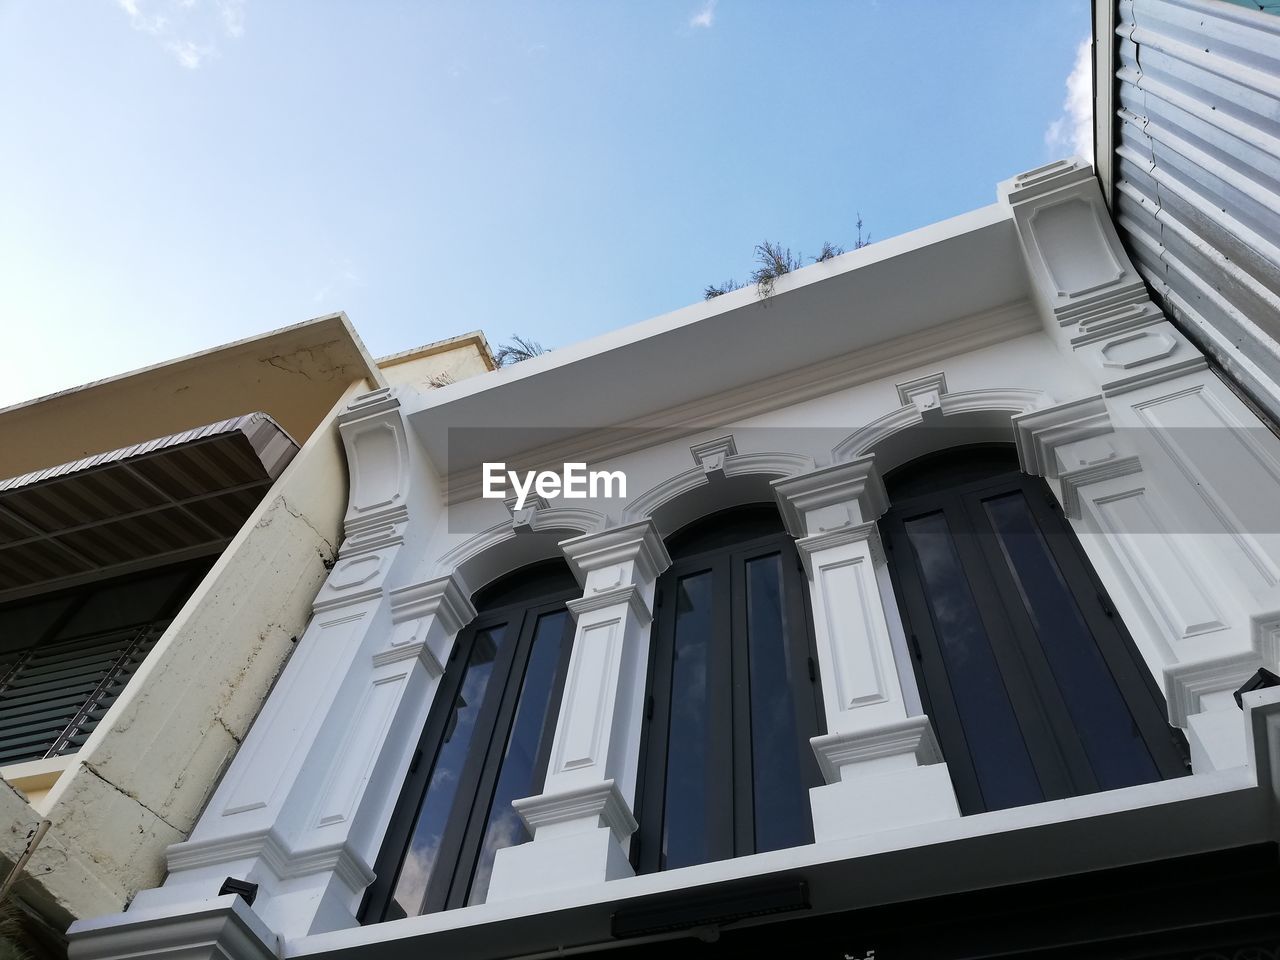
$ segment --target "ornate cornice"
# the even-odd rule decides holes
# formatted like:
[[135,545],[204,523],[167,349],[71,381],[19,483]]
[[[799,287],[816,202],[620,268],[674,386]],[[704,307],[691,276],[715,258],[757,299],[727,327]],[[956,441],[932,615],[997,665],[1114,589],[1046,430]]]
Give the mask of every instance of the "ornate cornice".
[[391,617],[394,625],[435,615],[446,633],[455,633],[476,617],[476,611],[468,596],[469,592],[458,574],[454,572],[450,575],[398,588],[389,592]]
[[888,499],[872,455],[852,461],[839,463],[772,483],[787,530],[797,538],[818,534],[827,528],[817,514],[827,508],[843,506],[857,509],[856,517],[851,509],[847,510],[844,523],[831,523],[829,528],[833,529],[851,521],[874,521],[888,509]]
[[650,518],[634,522],[562,541],[560,546],[566,558],[582,581],[590,571],[634,561],[637,580],[653,580],[672,563],[655,524]]
[[1102,395],[1094,395],[1013,416],[1012,421],[1021,467],[1027,474],[1056,479],[1060,471],[1056,452],[1059,447],[1106,434],[1114,431]]

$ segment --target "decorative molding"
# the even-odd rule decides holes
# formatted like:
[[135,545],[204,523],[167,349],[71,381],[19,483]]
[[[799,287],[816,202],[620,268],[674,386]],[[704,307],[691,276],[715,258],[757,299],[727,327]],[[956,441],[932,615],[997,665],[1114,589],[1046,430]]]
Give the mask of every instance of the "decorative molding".
[[1006,412],[1012,415],[1045,408],[1053,403],[1052,397],[1042,390],[1030,388],[1006,387],[953,392],[942,397],[942,412],[947,416],[966,413],[985,412]]
[[286,844],[273,827],[200,840],[192,839],[170,845],[166,851],[166,865],[170,873],[193,870],[253,858],[261,859],[278,877],[287,871],[290,852]]
[[843,526],[877,519],[888,509],[888,499],[872,455],[836,464],[792,477],[774,481],[772,485],[787,529],[795,538],[810,536]]
[[1108,460],[1092,466],[1061,472],[1059,478],[1061,485],[1061,499],[1064,513],[1070,518],[1079,520],[1082,514],[1080,490],[1090,485],[1141,473],[1143,468],[1139,456],[1129,456]]
[[336,420],[341,425],[394,411],[401,406],[394,387],[387,386],[354,397],[337,416]]
[[111,917],[105,925],[102,919],[75,921],[67,932],[70,955],[79,960],[136,960],[141,957],[208,958],[212,960],[276,960],[280,949],[279,938],[242,897],[235,893],[176,906],[171,914],[134,910]]
[[1155,369],[1107,381],[1102,384],[1102,394],[1108,398],[1172,380],[1189,373],[1207,369],[1208,361],[1203,355],[1198,354],[1161,366]]
[[377,878],[370,865],[344,842],[340,842],[294,853],[290,857],[287,872],[281,875],[281,879],[291,879],[328,871],[332,871],[340,882],[357,894],[362,891]]
[[633,582],[653,580],[670,565],[671,559],[653,521],[645,519],[562,541],[559,546],[580,581],[585,581],[588,573],[614,565],[635,562],[635,571]]
[[398,588],[389,592],[391,617],[394,625],[435,615],[446,633],[457,633],[476,616],[476,611],[469,598],[466,586],[456,573],[450,575]]
[[725,460],[738,454],[736,443],[732,434],[691,445],[690,452],[709,480],[725,479]]
[[582,614],[608,609],[625,604],[636,618],[641,627],[647,626],[652,620],[652,611],[647,603],[639,586],[633,582],[610,587],[599,589],[582,597],[567,601],[566,606],[575,617],[580,619]]
[[1180,342],[1164,330],[1143,329],[1120,336],[1105,343],[1099,351],[1100,362],[1105,367],[1129,369],[1169,357],[1178,347]]
[[650,518],[662,507],[681,496],[707,484],[709,480],[708,473],[700,466],[695,466],[665,479],[628,502],[623,511],[624,522],[635,522]]
[[[685,494],[703,486],[711,480],[705,466],[696,466],[661,481],[630,501],[623,511],[624,522],[633,522],[652,517],[663,507]],[[812,458],[804,455],[781,452],[736,454],[725,457],[721,466],[724,477],[755,476],[789,477],[812,470],[815,466]]]
[[387,548],[401,546],[404,541],[404,534],[407,524],[407,509],[401,516],[360,527],[357,531],[346,537],[340,546],[339,557],[346,559]]
[[[1026,219],[1031,239],[1058,299],[1070,301],[1101,291],[1119,284],[1129,271],[1120,261],[1112,248],[1095,203],[1075,193],[1037,206]],[[1069,218],[1082,215],[1086,219],[1071,225],[1073,249],[1065,250],[1045,243],[1047,230],[1036,221]],[[1095,236],[1086,236],[1090,229]],[[1083,214],[1075,213],[1078,207]]]
[[876,521],[869,521],[858,524],[851,524],[808,536],[797,538],[795,544],[808,577],[812,580],[814,576],[812,561],[814,555],[843,545],[865,541],[869,547],[873,563],[878,567],[885,563],[884,550]]
[[1076,349],[1120,334],[1142,329],[1166,322],[1166,318],[1159,308],[1146,297],[1145,291],[1133,291],[1131,295],[1118,302],[1111,302],[1079,315],[1077,330],[1068,337],[1069,344]]
[[399,588],[389,593],[392,625],[391,643],[373,654],[373,664],[378,667],[418,657],[433,679],[444,673],[441,659],[449,653],[446,649],[432,650],[427,642],[433,627],[438,627],[441,635],[452,638],[477,615],[469,597],[469,590],[456,572],[451,575]]
[[513,801],[513,807],[536,839],[538,827],[596,818],[595,826],[608,827],[619,844],[624,845],[638,827],[635,818],[612,778],[597,783]]
[[1263,613],[1254,615],[1251,619],[1253,646],[1262,661],[1262,665],[1274,671],[1280,664],[1280,610],[1270,610]]
[[350,478],[348,504],[344,519],[344,533],[349,540],[374,527],[385,530],[388,523],[398,523],[407,519],[407,498],[411,480],[410,475],[408,443],[400,403],[393,388],[387,387],[356,397],[337,418]]
[[344,607],[356,605],[378,600],[383,596],[383,588],[379,585],[364,590],[339,593],[334,596],[319,596],[312,606],[313,613],[326,612]]
[[[481,530],[439,557],[431,567],[435,576],[447,576],[453,574],[459,567],[483,553],[498,548],[518,535],[512,521],[508,520]],[[605,515],[585,507],[551,507],[535,511],[532,526],[532,532],[543,533],[550,531],[575,530],[584,535],[589,535],[606,528],[607,522]]]
[[382,571],[384,557],[376,552],[349,559],[340,559],[330,572],[326,585],[329,590],[345,590],[368,583]]
[[1218,657],[1191,662],[1170,664],[1164,669],[1164,682],[1171,723],[1184,728],[1190,716],[1203,712],[1202,698],[1210,694],[1238,689],[1263,663],[1257,650],[1247,650]]
[[858,763],[911,753],[919,766],[942,762],[943,758],[928,716],[919,715],[861,730],[842,733],[827,734],[811,738],[810,743],[827,784],[840,783],[842,768]]
[[1024,202],[1042,196],[1055,190],[1092,179],[1093,173],[1091,166],[1075,158],[1059,160],[1017,175],[999,186],[999,191],[1010,205]]
[[1113,428],[1104,398],[1099,394],[1016,415],[1011,418],[1022,471],[1030,475],[1056,478],[1060,472],[1057,451],[1060,447],[1111,433]]
[[[939,408],[943,417],[978,412],[1005,412],[1016,415],[1043,408],[1053,401],[1044,391],[1031,388],[995,388],[968,391],[950,392],[940,395]],[[833,448],[833,462],[839,463],[856,459],[871,454],[880,443],[894,435],[924,422],[924,414],[912,403],[894,410],[867,424],[847,437]]]
[[934,374],[927,374],[919,376],[912,380],[905,380],[892,385],[897,391],[897,401],[905,407],[915,403],[915,397],[927,397],[941,398],[947,391],[947,375],[940,370]]

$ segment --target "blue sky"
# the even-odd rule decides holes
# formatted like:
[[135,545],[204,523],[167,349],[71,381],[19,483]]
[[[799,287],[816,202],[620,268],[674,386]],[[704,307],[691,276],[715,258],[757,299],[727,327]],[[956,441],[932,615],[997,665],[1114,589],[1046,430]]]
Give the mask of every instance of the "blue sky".
[[0,405],[343,309],[376,357],[479,327],[495,343],[521,332],[554,347],[699,300],[705,284],[749,274],[753,245],[766,237],[815,254],[825,239],[849,245],[859,210],[872,237],[884,238],[993,202],[996,181],[1072,151],[1088,77],[1077,71],[1072,115],[1067,82],[1089,29],[1088,0],[564,0],[536,3],[408,3],[319,0],[0,0],[0,303],[5,347],[0,354]]

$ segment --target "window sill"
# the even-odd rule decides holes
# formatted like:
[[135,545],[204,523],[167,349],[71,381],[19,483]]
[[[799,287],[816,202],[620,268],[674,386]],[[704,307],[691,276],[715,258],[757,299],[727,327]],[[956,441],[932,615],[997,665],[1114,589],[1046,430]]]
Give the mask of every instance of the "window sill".
[[384,960],[407,960],[427,949],[446,955],[459,949],[475,959],[502,956],[518,946],[522,952],[563,949],[595,943],[611,943],[610,917],[619,901],[766,875],[805,878],[817,912],[837,911],[1099,869],[1270,839],[1270,789],[1258,786],[1253,768],[1239,768],[926,824],[613,881],[592,887],[548,893],[309,936],[285,942],[281,956],[288,958],[364,949]]

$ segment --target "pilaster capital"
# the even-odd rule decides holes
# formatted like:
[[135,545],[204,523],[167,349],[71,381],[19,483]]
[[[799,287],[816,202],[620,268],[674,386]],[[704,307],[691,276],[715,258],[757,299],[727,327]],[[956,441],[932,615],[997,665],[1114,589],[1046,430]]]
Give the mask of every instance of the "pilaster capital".
[[617,579],[610,585],[618,586],[655,580],[670,564],[671,560],[655,523],[647,518],[642,520],[571,538],[560,543],[561,549],[580,582],[585,582],[592,572],[606,570],[611,567],[619,567]]
[[[1093,395],[1011,417],[1021,467],[1027,474],[1056,479],[1063,468],[1058,454],[1061,448],[1113,432],[1113,426],[1102,395]],[[1089,466],[1087,462],[1075,466]]]
[[469,597],[469,591],[456,572],[451,575],[402,587],[390,592],[390,611],[393,627],[390,644],[373,655],[375,666],[418,657],[433,677],[441,676],[449,652],[448,647],[453,637],[477,615]]
[[888,498],[872,454],[849,461],[835,464],[792,477],[775,480],[772,484],[787,530],[797,538],[811,536],[852,524],[874,521],[888,509]]

